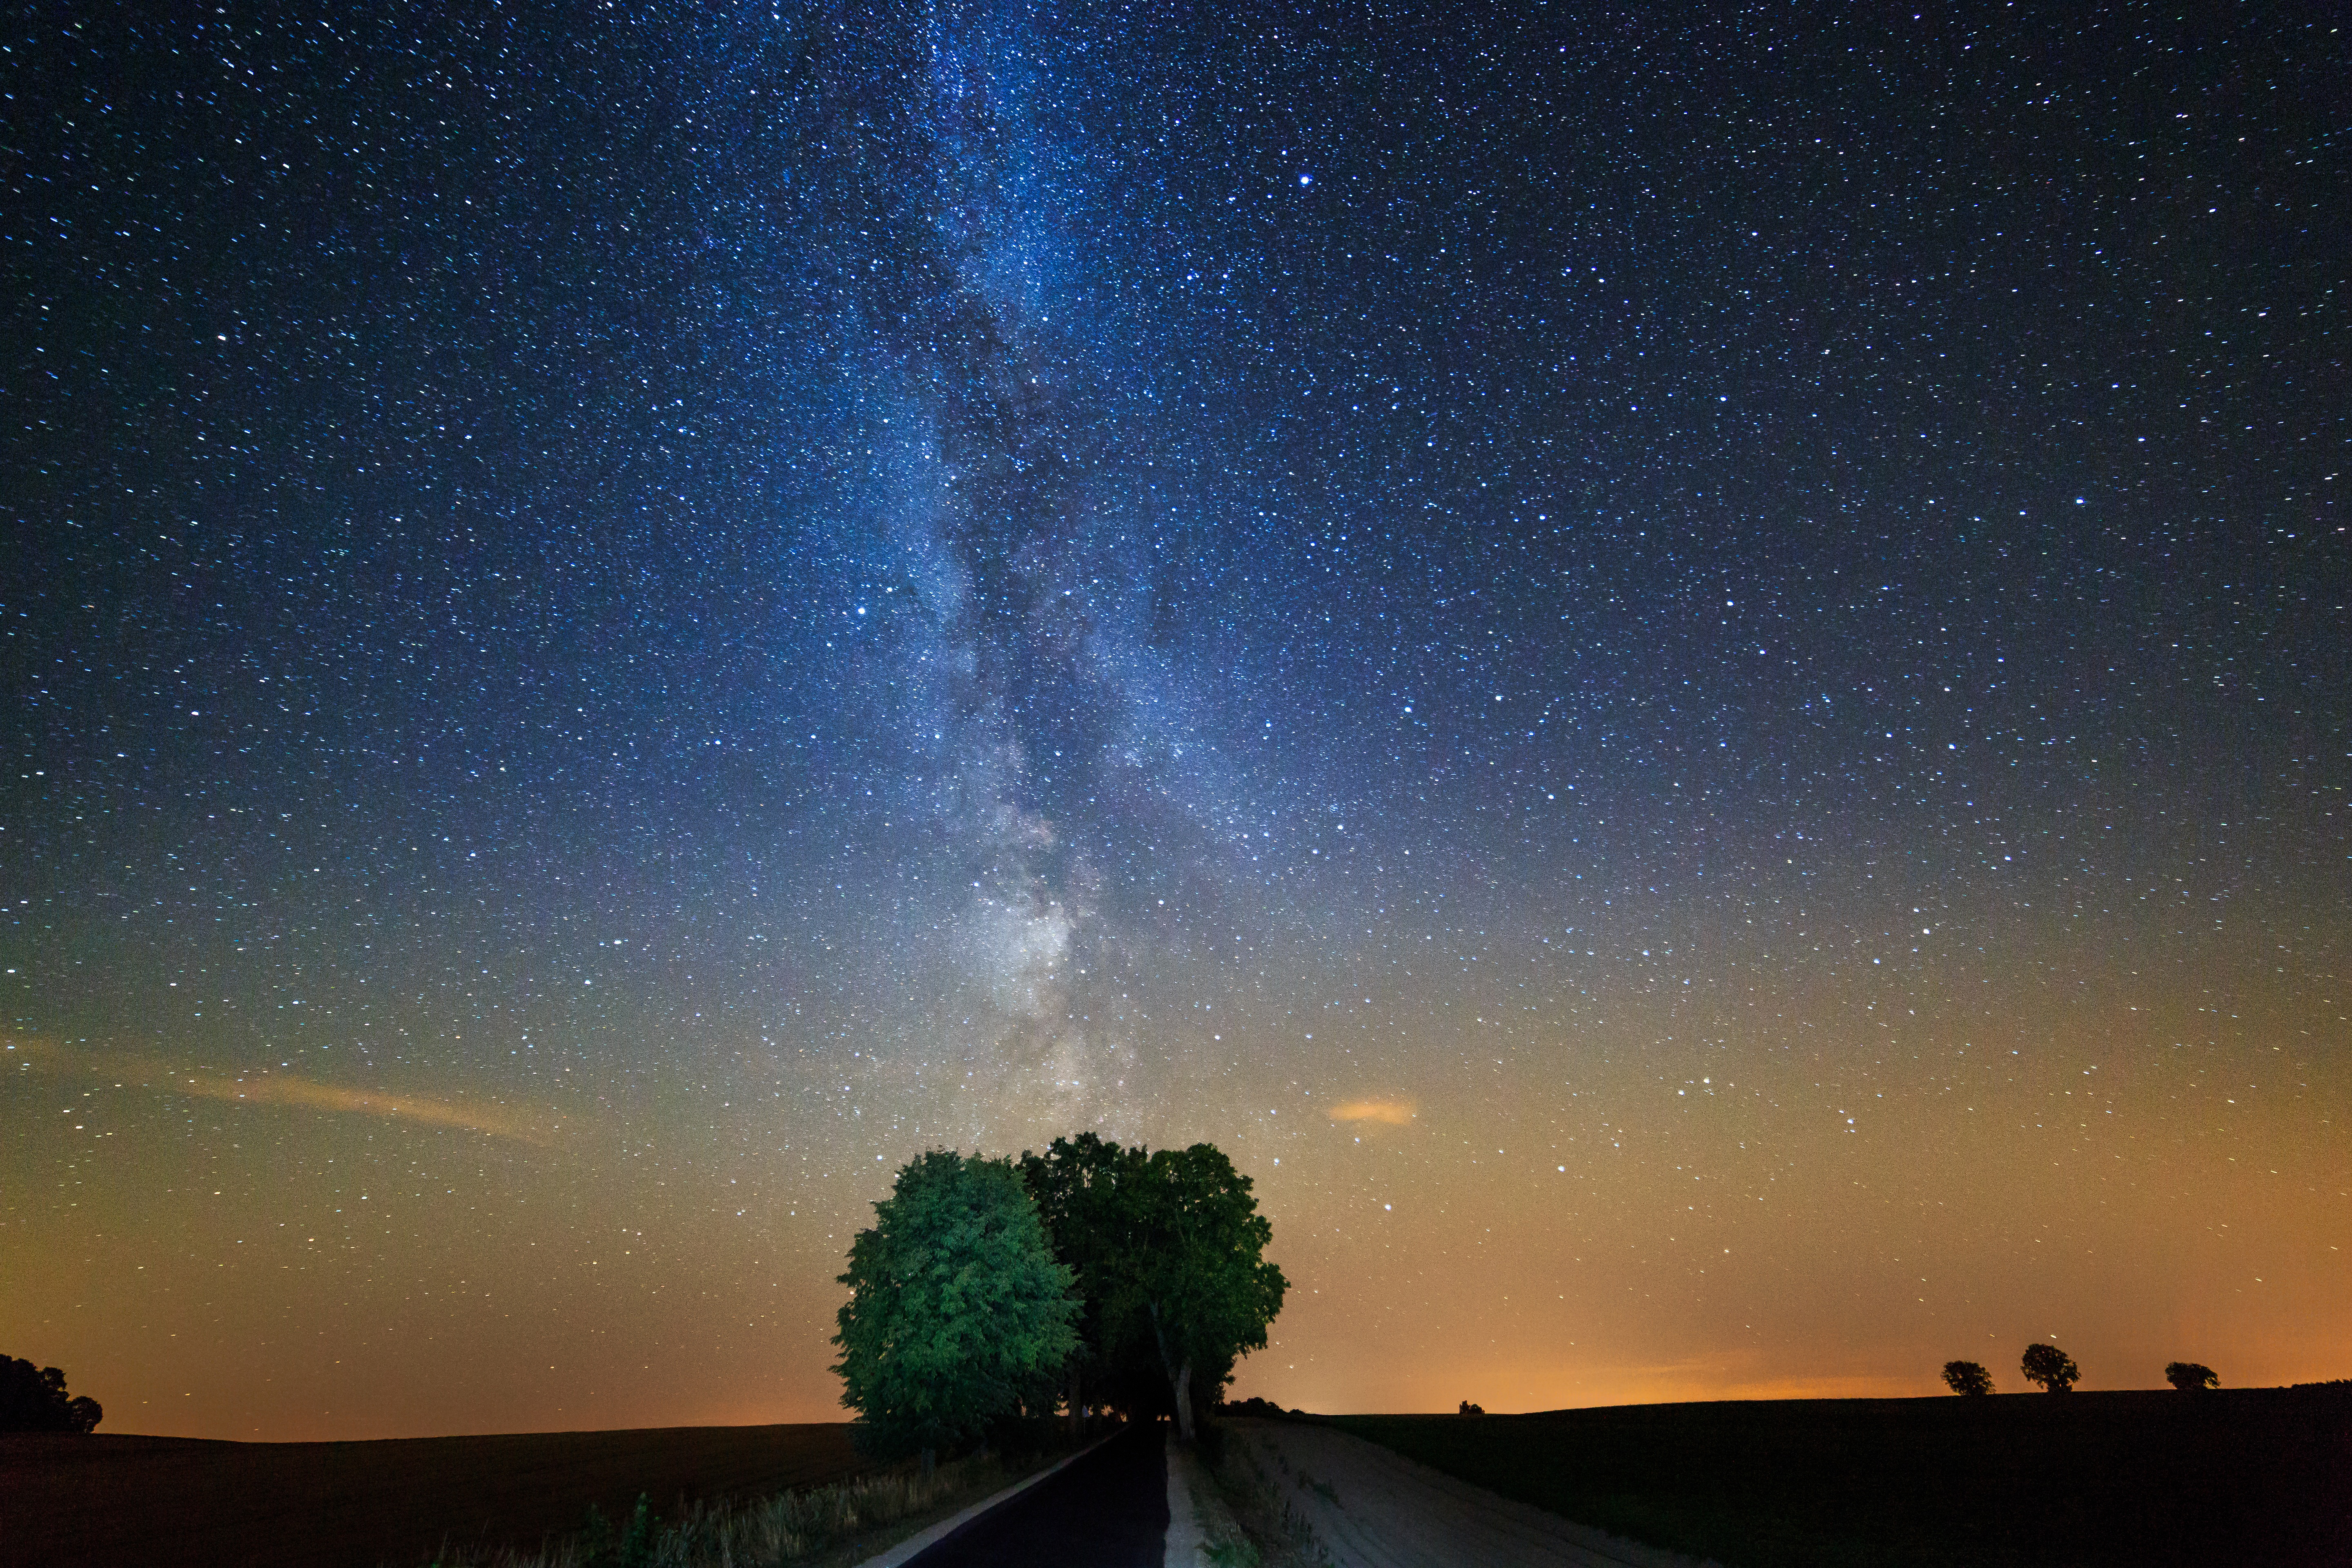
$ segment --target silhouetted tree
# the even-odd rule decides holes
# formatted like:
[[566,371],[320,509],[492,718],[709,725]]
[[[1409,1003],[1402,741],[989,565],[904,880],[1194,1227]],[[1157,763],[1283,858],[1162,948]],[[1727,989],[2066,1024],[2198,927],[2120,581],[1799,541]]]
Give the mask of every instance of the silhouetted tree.
[[1124,1148],[1088,1131],[1074,1139],[1055,1139],[1044,1156],[1024,1151],[1019,1161],[1024,1183],[1036,1204],[1057,1259],[1071,1269],[1081,1309],[1075,1324],[1082,1342],[1066,1367],[1065,1397],[1075,1424],[1092,1389],[1095,1403],[1131,1408],[1140,1402],[1157,1409],[1158,1372],[1139,1351],[1116,1342],[1104,1310],[1129,1245],[1136,1187],[1144,1178],[1145,1151]]
[[984,1436],[988,1424],[1024,1404],[1050,1402],[1055,1378],[1079,1344],[1070,1322],[1077,1311],[1070,1270],[1054,1258],[1038,1211],[1011,1163],[934,1150],[900,1169],[891,1196],[876,1204],[877,1225],[855,1237],[843,1282],[853,1294],[838,1313],[843,1403],[860,1413],[860,1440],[874,1453],[932,1453],[940,1446]]
[[2218,1388],[2218,1376],[2213,1370],[2200,1363],[2177,1361],[2167,1364],[2163,1372],[2168,1381],[2175,1390],[2196,1392]]
[[2081,1374],[2074,1361],[2055,1346],[2036,1343],[2028,1347],[2021,1359],[2021,1370],[2027,1381],[2042,1385],[2048,1393],[2061,1394],[2069,1392]]
[[1982,1364],[1969,1361],[1956,1360],[1944,1363],[1943,1379],[1955,1394],[1965,1395],[1988,1395],[1993,1393],[1994,1387],[1990,1373]]
[[1048,1219],[1057,1253],[1076,1272],[1090,1334],[1089,1359],[1116,1383],[1129,1383],[1145,1368],[1156,1371],[1183,1440],[1194,1439],[1196,1406],[1214,1404],[1240,1356],[1266,1344],[1266,1329],[1280,1309],[1287,1285],[1280,1269],[1262,1258],[1272,1230],[1250,1194],[1251,1184],[1213,1144],[1196,1144],[1181,1151],[1127,1150],[1088,1132],[1075,1140],[1056,1139],[1044,1156],[1024,1153],[1023,1171]]
[[1467,1401],[1462,1401],[1457,1413],[1461,1415],[1482,1415],[1486,1414],[1482,1405]]
[[102,1406],[87,1396],[68,1397],[65,1373],[57,1367],[37,1368],[30,1361],[0,1356],[0,1431],[90,1433],[102,1420]]

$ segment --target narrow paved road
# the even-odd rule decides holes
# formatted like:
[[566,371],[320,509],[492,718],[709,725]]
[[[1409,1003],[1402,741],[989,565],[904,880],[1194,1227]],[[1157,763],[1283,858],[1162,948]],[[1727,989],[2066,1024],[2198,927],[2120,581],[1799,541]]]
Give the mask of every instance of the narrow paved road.
[[1124,1431],[1055,1475],[915,1556],[905,1568],[1160,1568],[1169,1516],[1161,1426],[1154,1423]]

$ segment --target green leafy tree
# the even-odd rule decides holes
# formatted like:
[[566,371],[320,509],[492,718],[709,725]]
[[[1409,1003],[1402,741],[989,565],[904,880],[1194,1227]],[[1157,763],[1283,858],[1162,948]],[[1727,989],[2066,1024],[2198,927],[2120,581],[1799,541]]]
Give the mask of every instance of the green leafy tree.
[[1220,1396],[1238,1357],[1266,1346],[1268,1326],[1281,1309],[1288,1283],[1279,1268],[1263,1258],[1272,1226],[1257,1210],[1250,1179],[1239,1173],[1221,1151],[1200,1142],[1181,1151],[1159,1151],[1149,1157],[1142,1264],[1130,1279],[1124,1310],[1147,1317],[1173,1394],[1180,1433],[1187,1442],[1194,1436],[1192,1384],[1196,1373],[1208,1373],[1210,1398]]
[[2025,1351],[2021,1359],[2021,1368],[2024,1377],[2053,1394],[2068,1393],[2080,1375],[2079,1369],[2072,1358],[2054,1346],[2036,1342]]
[[2167,1380],[2174,1389],[2188,1392],[2198,1392],[2219,1387],[2218,1375],[2212,1369],[2200,1363],[2177,1361],[2167,1364],[2164,1370]]
[[1054,1380],[1080,1343],[1071,1323],[1077,1311],[1070,1270],[1055,1259],[1036,1208],[1011,1162],[932,1150],[899,1170],[892,1195],[876,1204],[877,1224],[855,1237],[842,1282],[852,1293],[838,1313],[843,1403],[859,1413],[862,1442],[881,1454],[923,1453],[927,1466],[937,1447],[985,1436],[989,1423],[1029,1400],[1050,1399]]
[[1146,1153],[1086,1134],[1076,1141],[1056,1140],[1044,1157],[1024,1155],[1024,1170],[1050,1220],[1059,1255],[1077,1271],[1092,1331],[1090,1354],[1115,1382],[1144,1366],[1158,1373],[1184,1441],[1195,1438],[1195,1403],[1212,1403],[1226,1385],[1237,1358],[1266,1344],[1267,1327],[1281,1307],[1287,1283],[1278,1268],[1263,1258],[1272,1226],[1257,1210],[1250,1181],[1210,1143]]
[[1957,1360],[1946,1363],[1942,1373],[1944,1380],[1955,1394],[1965,1395],[1990,1395],[1994,1390],[1990,1374],[1983,1365],[1970,1361]]
[[1116,1339],[1105,1308],[1129,1262],[1147,1160],[1144,1150],[1125,1148],[1089,1131],[1073,1139],[1055,1139],[1044,1157],[1025,1151],[1020,1162],[1024,1183],[1036,1203],[1058,1259],[1071,1269],[1081,1307],[1076,1324],[1082,1342],[1066,1365],[1065,1396],[1074,1422],[1085,1405],[1087,1388],[1095,1388],[1100,1403],[1132,1404],[1133,1356]]

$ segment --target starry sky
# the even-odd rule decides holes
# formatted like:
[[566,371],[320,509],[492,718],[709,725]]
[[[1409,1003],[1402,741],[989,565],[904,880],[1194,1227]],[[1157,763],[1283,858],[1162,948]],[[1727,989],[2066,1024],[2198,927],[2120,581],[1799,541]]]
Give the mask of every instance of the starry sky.
[[2061,1343],[2092,1388],[2152,1386],[2181,1357],[2239,1386],[2352,1373],[2347,458],[2345,37],[2323,7],[1225,6],[1163,4],[37,6],[7,24],[0,177],[0,1351],[64,1366],[115,1430],[287,1439],[840,1417],[829,1345],[844,1251],[900,1163],[933,1145],[1013,1154],[1065,1131],[1223,1146],[1255,1181],[1292,1295],[1234,1390],[1328,1411],[1937,1391],[1946,1359],[1979,1359],[2010,1391],[2027,1342]]

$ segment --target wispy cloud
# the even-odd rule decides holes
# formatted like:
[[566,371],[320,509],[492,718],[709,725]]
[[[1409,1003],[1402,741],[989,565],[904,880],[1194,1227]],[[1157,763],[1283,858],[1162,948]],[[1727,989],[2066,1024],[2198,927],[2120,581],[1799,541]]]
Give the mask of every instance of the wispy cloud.
[[290,1107],[337,1113],[364,1115],[465,1130],[542,1146],[551,1143],[560,1122],[553,1114],[530,1119],[502,1105],[470,1099],[419,1096],[321,1082],[280,1070],[257,1070],[241,1074],[179,1068],[152,1058],[82,1052],[50,1042],[20,1037],[7,1043],[7,1057],[44,1070],[135,1080],[144,1087],[225,1101]]
[[1401,1126],[1408,1124],[1416,1116],[1416,1107],[1409,1100],[1364,1099],[1348,1101],[1333,1107],[1329,1113],[1332,1120],[1344,1122],[1373,1122]]
[[348,1088],[279,1073],[236,1078],[174,1073],[167,1081],[178,1090],[216,1100],[290,1106],[336,1112],[370,1115],[456,1128],[544,1145],[551,1142],[553,1128],[527,1121],[502,1107],[465,1100],[437,1099]]

